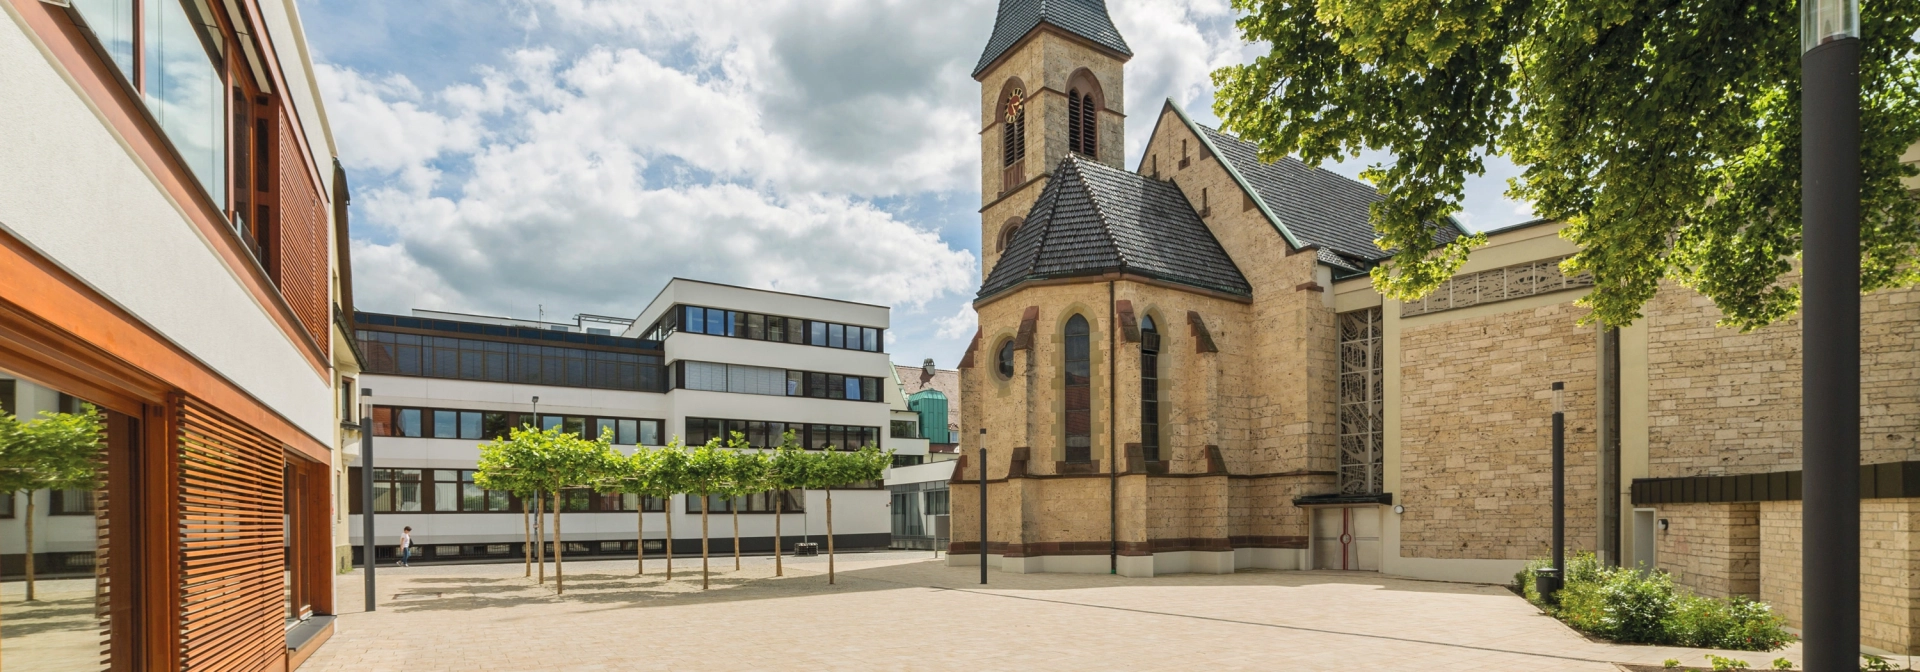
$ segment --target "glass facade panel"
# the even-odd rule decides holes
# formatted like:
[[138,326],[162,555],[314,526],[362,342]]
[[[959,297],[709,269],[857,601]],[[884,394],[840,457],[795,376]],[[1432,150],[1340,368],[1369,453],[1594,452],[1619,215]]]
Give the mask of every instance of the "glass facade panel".
[[174,148],[217,203],[226,204],[226,119],[224,85],[220,72],[220,32],[207,30],[210,20],[199,16],[186,0],[149,0],[144,6],[145,80],[142,90],[146,103]]
[[436,410],[432,412],[433,422],[433,438],[458,438],[458,415],[457,411]]
[[399,409],[399,436],[417,438],[422,436],[422,411],[418,409]]

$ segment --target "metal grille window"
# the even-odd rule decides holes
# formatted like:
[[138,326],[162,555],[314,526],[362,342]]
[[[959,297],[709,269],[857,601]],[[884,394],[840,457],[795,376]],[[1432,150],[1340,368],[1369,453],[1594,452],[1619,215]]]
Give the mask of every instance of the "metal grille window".
[[1152,317],[1143,317],[1141,323],[1142,338],[1141,343],[1141,441],[1143,460],[1160,461],[1157,362],[1159,346],[1159,338]]
[[1065,326],[1064,381],[1065,461],[1079,463],[1091,462],[1090,360],[1089,325],[1084,316],[1074,315]]
[[1383,437],[1382,310],[1376,308],[1339,315],[1341,333],[1340,424],[1340,453],[1339,470],[1342,494],[1372,494],[1383,492]]

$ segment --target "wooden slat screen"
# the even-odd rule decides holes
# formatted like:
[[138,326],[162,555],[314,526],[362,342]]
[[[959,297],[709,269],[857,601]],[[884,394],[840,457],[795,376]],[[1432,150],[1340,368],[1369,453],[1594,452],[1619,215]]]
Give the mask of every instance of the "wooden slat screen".
[[278,129],[278,192],[280,208],[278,243],[273,250],[276,258],[270,267],[276,276],[274,280],[298,318],[323,352],[330,352],[329,269],[328,224],[327,211],[314,184],[298,139],[293,130],[294,122],[283,109]]
[[280,662],[285,653],[283,449],[277,442],[191,398],[181,405],[178,504],[180,513],[181,651],[184,670],[263,670]]

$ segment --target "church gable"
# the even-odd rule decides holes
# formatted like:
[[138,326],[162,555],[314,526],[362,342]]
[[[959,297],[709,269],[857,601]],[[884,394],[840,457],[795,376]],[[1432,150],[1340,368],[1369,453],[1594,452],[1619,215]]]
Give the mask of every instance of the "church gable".
[[1176,186],[1113,168],[1075,156],[1062,162],[978,294],[983,298],[1001,293],[1024,281],[1122,272],[1239,296],[1251,296],[1251,286]]

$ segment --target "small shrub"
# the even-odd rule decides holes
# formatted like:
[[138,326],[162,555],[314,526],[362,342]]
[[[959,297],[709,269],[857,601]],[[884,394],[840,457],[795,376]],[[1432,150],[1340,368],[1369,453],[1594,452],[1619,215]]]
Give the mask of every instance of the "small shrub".
[[1890,671],[1894,669],[1891,664],[1887,659],[1871,654],[1862,654],[1867,663],[1861,669],[1865,671],[1877,672]]
[[1514,577],[1520,593],[1531,602],[1575,628],[1613,641],[1752,651],[1775,650],[1794,640],[1784,627],[1784,621],[1765,604],[1742,597],[1723,599],[1700,597],[1675,587],[1669,574],[1659,571],[1647,572],[1602,566],[1592,553],[1579,553],[1568,559],[1564,585],[1555,603],[1545,603],[1534,587],[1538,570],[1548,566],[1547,560],[1532,560]]
[[1716,672],[1731,672],[1737,670],[1746,670],[1749,664],[1745,661],[1727,658],[1709,654],[1708,657],[1712,669]]
[[1771,669],[1776,670],[1789,670],[1793,669],[1793,663],[1789,660],[1783,657],[1777,658],[1771,663]]
[[1774,650],[1791,642],[1793,638],[1784,628],[1784,619],[1774,613],[1768,605],[1739,596],[1726,600],[1686,595],[1679,602],[1669,623],[1671,643],[1689,647],[1757,651]]
[[1587,563],[1568,563],[1579,580],[1570,581],[1561,594],[1559,616],[1575,628],[1612,640],[1628,643],[1663,643],[1668,637],[1667,623],[1675,608],[1676,594],[1670,578],[1661,572],[1644,575],[1634,571],[1582,567]]
[[1671,658],[1663,660],[1663,668],[1670,669],[1679,668],[1681,664],[1678,659]]

